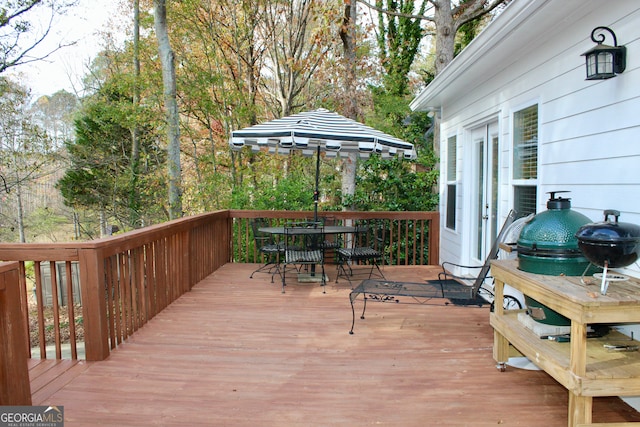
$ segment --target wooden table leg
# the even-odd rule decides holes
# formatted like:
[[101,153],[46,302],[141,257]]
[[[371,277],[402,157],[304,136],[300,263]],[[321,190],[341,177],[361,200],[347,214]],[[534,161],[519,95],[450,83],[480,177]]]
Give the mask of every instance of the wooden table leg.
[[[506,363],[509,357],[509,349],[510,345],[508,341],[504,336],[494,329],[494,337],[493,356],[497,363],[497,368],[501,371],[506,371]],[[503,304],[502,304],[504,292],[504,283],[501,281],[496,279],[494,282],[494,316],[501,318],[504,314]]]
[[569,391],[568,423],[568,427],[574,427],[580,425],[588,425],[592,423],[592,412],[593,398],[585,396],[577,396],[573,393]]
[[[576,321],[572,319],[571,326],[571,330],[570,371],[580,378],[584,377],[586,373],[586,367],[587,325]],[[592,420],[592,397],[578,396],[569,390],[569,409],[568,407],[569,420],[568,424],[570,427],[582,424],[591,424]]]
[[506,369],[506,363],[509,357],[509,349],[510,345],[508,340],[504,336],[494,329],[494,336],[493,355],[494,359],[497,363],[497,369],[504,372]]

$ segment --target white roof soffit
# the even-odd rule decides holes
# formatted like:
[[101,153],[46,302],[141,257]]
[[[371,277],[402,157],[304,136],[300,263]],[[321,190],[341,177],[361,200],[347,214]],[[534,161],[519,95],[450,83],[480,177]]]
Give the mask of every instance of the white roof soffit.
[[450,63],[435,78],[431,83],[416,96],[410,104],[412,111],[427,111],[440,109],[444,101],[453,97],[460,96],[467,91],[469,85],[476,86],[485,78],[494,74],[505,66],[504,62],[530,49],[530,43],[545,37],[545,33],[556,24],[564,21],[578,9],[590,9],[597,0],[515,0],[509,4],[501,14],[489,25]]

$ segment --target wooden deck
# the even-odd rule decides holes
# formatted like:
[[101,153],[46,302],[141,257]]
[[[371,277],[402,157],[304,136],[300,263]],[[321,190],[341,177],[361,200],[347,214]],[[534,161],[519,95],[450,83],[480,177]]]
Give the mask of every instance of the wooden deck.
[[[369,303],[366,320],[356,318],[355,335],[348,334],[351,323],[348,282],[330,283],[324,295],[319,285],[291,283],[283,295],[279,283],[271,284],[267,274],[248,278],[254,264],[227,264],[157,315],[102,362],[31,362],[33,405],[64,405],[65,426],[198,426],[383,425],[406,426],[567,426],[567,391],[544,372],[509,368],[503,373],[498,371],[492,358],[493,333],[488,320],[488,307],[458,307],[437,299],[428,305]],[[594,404],[594,422],[640,421],[640,415],[617,398],[597,398]],[[415,281],[434,273],[431,267],[385,267],[387,279]],[[51,381],[51,368],[65,373],[55,381]]]

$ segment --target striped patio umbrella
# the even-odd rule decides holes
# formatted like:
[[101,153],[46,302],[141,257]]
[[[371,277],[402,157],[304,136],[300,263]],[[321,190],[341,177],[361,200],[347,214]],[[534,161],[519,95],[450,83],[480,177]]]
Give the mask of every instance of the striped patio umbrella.
[[311,156],[316,154],[316,186],[314,194],[314,218],[317,219],[317,211],[319,192],[319,176],[320,152],[324,152],[326,157],[338,157],[342,153],[354,153],[364,159],[375,153],[387,158],[397,156],[407,159],[416,159],[415,145],[325,109],[318,110],[304,112],[266,122],[232,132],[229,144],[234,149],[241,149],[247,145],[254,151],[266,150],[275,154],[289,154],[291,150],[299,150],[305,155]]

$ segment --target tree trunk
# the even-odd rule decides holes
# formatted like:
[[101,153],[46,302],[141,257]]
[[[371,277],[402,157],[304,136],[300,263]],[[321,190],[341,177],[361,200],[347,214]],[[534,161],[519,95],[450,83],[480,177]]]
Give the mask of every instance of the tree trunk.
[[[138,183],[139,163],[139,135],[137,121],[136,119],[131,130],[132,142],[130,165],[130,177],[129,200],[130,222],[132,227],[137,228],[140,226],[139,219],[139,211],[140,205],[137,188]],[[139,104],[140,91],[139,86],[140,69],[139,50],[139,0],[134,0],[133,6],[134,12],[133,51],[134,78],[133,99],[133,103],[134,111],[136,111]]]
[[80,228],[80,222],[78,214],[76,211],[73,211],[73,216],[74,232],[75,240],[80,240],[81,235]]
[[174,56],[169,40],[166,16],[166,0],[154,0],[154,21],[162,69],[168,140],[168,158],[169,204],[169,219],[175,219],[182,216],[181,187],[180,144],[179,117],[176,95],[176,86]]
[[15,187],[16,191],[17,213],[17,218],[19,233],[19,239],[20,243],[26,243],[26,239],[24,223],[24,216],[22,199],[21,190],[21,185],[19,181],[16,181],[16,185]]
[[[343,24],[340,31],[340,35],[343,43],[344,54],[346,65],[346,70],[344,84],[344,91],[346,102],[344,106],[344,115],[349,119],[357,120],[359,111],[357,101],[357,97],[354,95],[356,90],[356,53],[355,38],[357,2],[352,0],[345,0],[345,7],[344,11]],[[350,152],[342,162],[342,189],[343,203],[345,196],[352,196],[355,192],[355,183],[357,160],[357,155]],[[351,94],[351,96],[346,96],[347,94]]]
[[107,232],[107,223],[106,214],[104,206],[101,206],[99,213],[99,219],[100,237],[104,237],[108,235]]
[[435,51],[437,56],[435,63],[435,74],[437,75],[450,63],[454,56],[455,46],[455,40],[456,30],[454,27],[454,19],[451,7],[451,2],[447,0],[435,2],[435,8],[434,19],[436,30]]
[[[436,31],[435,50],[436,54],[435,67],[435,75],[437,75],[454,59],[456,29],[454,27],[454,20],[452,10],[452,6],[450,0],[433,2],[435,7],[434,20]],[[433,123],[433,148],[435,153],[440,153],[440,116],[439,112],[434,112]],[[435,166],[439,168],[439,162]]]

